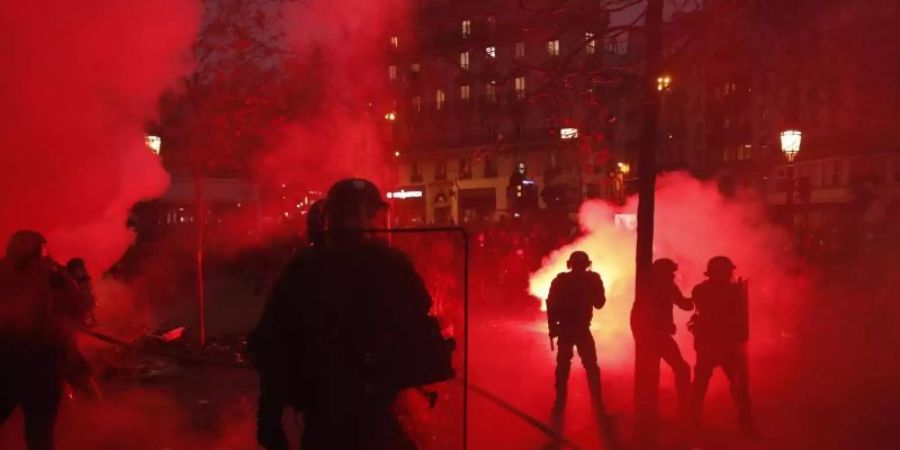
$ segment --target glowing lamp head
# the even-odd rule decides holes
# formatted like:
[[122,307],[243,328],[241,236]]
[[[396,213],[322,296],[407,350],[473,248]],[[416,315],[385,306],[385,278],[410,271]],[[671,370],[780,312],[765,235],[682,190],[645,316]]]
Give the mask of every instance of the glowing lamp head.
[[630,165],[627,163],[623,162],[619,162],[617,166],[620,172],[627,175],[630,171]]
[[672,76],[664,75],[657,78],[657,91],[663,91],[668,90],[671,85],[672,81]]
[[385,114],[385,119],[388,121],[395,121],[397,117],[396,113],[392,111]]
[[781,147],[782,151],[789,162],[793,162],[800,150],[802,138],[802,132],[798,130],[784,130],[780,135]]
[[145,143],[151,150],[154,154],[159,155],[161,150],[161,146],[162,142],[160,136],[149,135],[145,137]]

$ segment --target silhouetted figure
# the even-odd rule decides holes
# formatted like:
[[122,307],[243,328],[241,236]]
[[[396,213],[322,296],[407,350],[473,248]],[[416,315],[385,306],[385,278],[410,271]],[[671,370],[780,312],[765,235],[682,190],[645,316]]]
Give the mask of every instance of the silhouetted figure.
[[714,368],[721,367],[729,381],[731,394],[737,406],[742,432],[756,436],[758,432],[752,413],[749,391],[749,377],[747,347],[749,336],[748,295],[746,282],[741,279],[733,282],[735,265],[728,257],[716,256],[709,260],[706,273],[708,279],[695,287],[691,295],[697,310],[689,325],[695,337],[695,346],[697,357],[693,387],[696,428],[701,429],[703,402]]
[[599,274],[589,270],[591,262],[587,254],[581,251],[574,251],[566,264],[571,271],[558,274],[552,283],[547,301],[548,326],[551,340],[558,337],[558,347],[555,385],[556,389],[556,409],[564,406],[567,396],[567,388],[573,350],[577,348],[578,353],[585,369],[589,387],[596,406],[602,407],[602,396],[600,370],[598,365],[595,344],[590,328],[593,310],[602,308],[606,302],[604,285]]
[[[684,310],[693,310],[693,304],[690,299],[686,299],[675,282],[675,276],[678,266],[673,260],[666,258],[655,260],[652,266],[652,278],[647,297],[637,298],[631,313],[631,324],[636,344],[636,367],[635,372],[640,379],[636,379],[635,383],[651,383],[645,389],[636,388],[636,408],[640,409],[638,416],[656,422],[658,417],[658,392],[660,359],[666,362],[673,370],[679,403],[679,412],[682,420],[690,418],[691,390],[690,367],[683,357],[678,346],[673,337],[676,331],[673,315],[674,305]],[[655,428],[657,423],[647,424]]]
[[93,369],[91,365],[79,349],[74,329],[79,326],[92,327],[97,325],[94,309],[96,305],[91,278],[85,262],[82,258],[73,258],[66,263],[66,271],[70,278],[76,283],[82,294],[79,298],[72,299],[81,303],[67,305],[64,317],[68,319],[63,322],[66,333],[67,351],[66,367],[64,373],[65,380],[77,395],[87,399],[98,400],[102,398],[99,388],[93,376]]
[[49,450],[54,448],[53,434],[62,388],[62,373],[65,367],[67,348],[64,326],[60,323],[60,312],[66,310],[66,305],[82,303],[81,293],[61,266],[44,256],[45,240],[39,233],[32,231],[20,231],[13,234],[8,243],[5,256],[0,262],[0,381],[0,423],[4,423],[18,405],[24,412],[26,442],[28,450]]
[[423,282],[405,255],[362,230],[375,228],[378,217],[386,207],[377,188],[367,180],[351,179],[338,182],[329,191],[325,206],[325,231],[322,241],[300,252],[285,269],[276,284],[259,324],[250,337],[250,351],[261,377],[260,412],[258,420],[259,443],[268,449],[285,449],[287,444],[280,423],[283,406],[292,405],[304,415],[303,450],[414,449],[415,445],[405,434],[390,407],[401,389],[446,380],[453,376],[450,360],[451,346],[441,335],[437,321],[429,315],[432,302]]

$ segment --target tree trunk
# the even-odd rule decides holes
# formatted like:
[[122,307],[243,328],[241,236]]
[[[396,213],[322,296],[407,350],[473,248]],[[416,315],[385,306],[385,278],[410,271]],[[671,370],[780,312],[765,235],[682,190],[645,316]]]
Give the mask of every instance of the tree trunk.
[[[656,91],[656,80],[662,73],[663,40],[662,33],[663,11],[663,0],[648,0],[646,15],[647,39],[646,70],[641,89],[645,109],[642,134],[642,144],[638,160],[639,190],[639,200],[637,216],[636,271],[635,302],[642,302],[649,293],[653,252],[656,171],[656,153],[659,141],[660,92]],[[636,338],[635,373],[635,441],[650,446],[655,442],[658,419],[659,360],[653,348],[648,348],[636,339],[640,330],[633,330]]]

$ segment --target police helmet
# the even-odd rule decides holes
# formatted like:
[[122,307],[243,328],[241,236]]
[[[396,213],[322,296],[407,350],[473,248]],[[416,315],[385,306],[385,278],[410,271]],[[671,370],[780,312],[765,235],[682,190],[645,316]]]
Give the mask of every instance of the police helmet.
[[725,271],[732,270],[736,268],[735,264],[733,263],[731,259],[725,256],[715,256],[708,261],[706,273],[708,275],[712,273]]
[[587,253],[583,251],[575,251],[571,253],[571,254],[567,262],[567,267],[571,269],[583,269],[591,266],[592,263]]
[[653,262],[652,266],[654,273],[663,273],[667,274],[676,272],[678,268],[677,263],[673,260],[669,258],[660,258]]
[[331,224],[337,223],[346,218],[354,216],[362,210],[366,217],[373,218],[378,211],[385,209],[389,206],[383,199],[380,191],[375,184],[368,180],[357,178],[349,178],[337,182],[330,188],[326,197],[325,214]]
[[44,247],[47,242],[43,235],[38,232],[31,230],[19,230],[12,234],[8,241],[6,251],[6,256],[15,259],[39,258],[42,256]]

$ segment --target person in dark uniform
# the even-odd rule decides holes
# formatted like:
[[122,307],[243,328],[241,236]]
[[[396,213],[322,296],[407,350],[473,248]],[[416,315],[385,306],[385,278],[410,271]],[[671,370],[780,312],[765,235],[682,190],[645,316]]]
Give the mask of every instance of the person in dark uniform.
[[102,400],[102,395],[98,385],[93,375],[93,367],[80,350],[75,333],[76,326],[93,327],[97,325],[96,317],[94,313],[96,305],[91,278],[83,258],[77,257],[69,260],[66,264],[66,272],[83,294],[80,296],[81,304],[66,305],[65,317],[71,319],[64,322],[68,350],[64,379],[78,397],[91,400]]
[[8,243],[5,256],[0,262],[0,360],[4,361],[0,369],[0,425],[5,421],[17,407],[21,407],[24,413],[27,450],[52,450],[54,446],[54,429],[62,391],[62,374],[65,364],[67,348],[63,326],[60,322],[59,312],[65,310],[66,305],[82,304],[81,294],[74,282],[67,276],[63,267],[44,256],[45,240],[38,232],[23,230],[13,234]]
[[658,395],[659,365],[661,359],[671,367],[674,374],[681,419],[686,421],[690,417],[691,391],[690,367],[683,357],[678,346],[673,337],[676,331],[673,315],[674,306],[686,311],[694,309],[692,301],[684,297],[680,289],[675,282],[675,276],[678,266],[672,259],[662,258],[655,261],[652,266],[652,283],[647,297],[637,299],[631,313],[631,325],[636,344],[636,374],[647,377],[648,383],[656,383],[648,389],[638,389],[635,393],[645,393],[652,398],[636,398],[636,407],[650,409],[641,417],[648,417],[655,422],[658,415]]
[[724,256],[716,256],[709,260],[706,273],[708,279],[695,287],[691,295],[697,310],[689,325],[695,337],[695,346],[697,357],[693,386],[695,427],[700,430],[702,422],[702,409],[705,396],[714,368],[721,367],[729,381],[731,394],[737,406],[741,430],[748,435],[755,436],[759,434],[752,412],[749,390],[749,377],[747,347],[749,336],[748,299],[747,284],[743,279],[734,280],[734,271],[736,267],[730,259]]
[[595,344],[590,328],[593,310],[602,308],[606,301],[604,285],[599,274],[590,270],[592,262],[584,251],[574,251],[566,263],[570,271],[559,274],[552,282],[547,302],[548,327],[551,341],[558,337],[558,347],[555,385],[556,389],[556,409],[564,406],[567,396],[567,389],[572,356],[576,348],[586,372],[589,388],[596,405],[602,408],[602,396],[600,370],[598,365]]
[[363,230],[375,228],[386,205],[374,184],[361,178],[337,182],[329,191],[324,209],[325,232],[316,244],[301,251],[285,269],[276,283],[260,322],[247,341],[251,356],[260,373],[261,384],[258,442],[269,450],[287,448],[280,422],[283,405],[290,405],[303,414],[302,449],[307,450],[393,450],[416,449],[415,445],[406,435],[390,408],[400,390],[452,378],[450,347],[440,334],[439,324],[429,313],[433,301],[406,255]]

